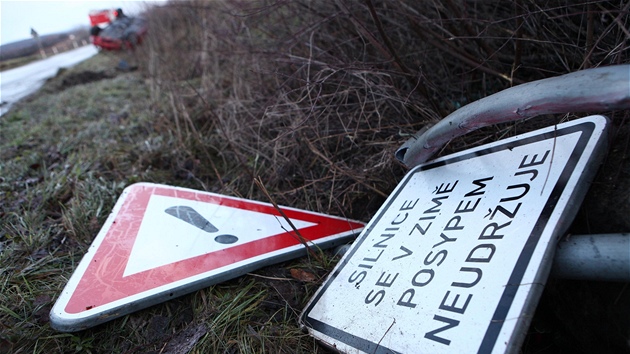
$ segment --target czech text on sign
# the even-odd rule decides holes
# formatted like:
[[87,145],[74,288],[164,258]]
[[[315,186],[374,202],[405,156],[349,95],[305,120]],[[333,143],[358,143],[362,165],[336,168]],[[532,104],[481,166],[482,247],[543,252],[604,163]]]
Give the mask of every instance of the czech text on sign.
[[558,235],[564,231],[573,217],[593,175],[603,150],[606,117],[593,116],[466,151],[419,166],[409,172],[371,221],[303,312],[301,321],[316,338],[344,352],[386,353],[395,352],[418,353],[483,353],[517,351],[546,280]]
[[[246,273],[260,267],[303,255],[306,251],[291,226],[271,204],[168,186],[145,183],[139,183],[126,188],[111,214],[61,294],[51,312],[51,325],[60,331],[74,331],[86,328],[169,299]],[[363,228],[364,224],[346,219],[290,208],[282,207],[284,213],[303,238],[320,248],[329,247],[346,242]]]

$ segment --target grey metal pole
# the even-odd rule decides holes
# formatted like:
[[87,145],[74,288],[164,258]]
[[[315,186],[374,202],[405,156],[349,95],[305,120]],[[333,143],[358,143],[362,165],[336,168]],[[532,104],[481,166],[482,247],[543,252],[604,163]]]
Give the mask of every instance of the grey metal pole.
[[[550,275],[559,278],[604,281],[630,282],[630,233],[620,233],[618,234],[573,235],[568,236],[559,241],[554,258],[552,269]],[[349,249],[351,245],[341,245],[334,250],[337,255],[344,255]]]
[[619,65],[584,70],[556,77],[531,82],[513,87],[471,103],[455,111],[428,129],[419,131],[396,151],[395,156],[402,163],[411,168],[430,159],[442,146],[452,139],[463,135],[479,128],[499,123],[529,118],[544,114],[576,112],[603,112],[613,110],[630,109],[630,65]]
[[561,240],[558,244],[552,268],[551,275],[559,278],[593,280],[630,282],[630,234],[626,233],[618,234],[576,235],[569,236]]
[[[414,167],[430,159],[434,153],[450,140],[482,127],[498,123],[534,117],[543,114],[575,112],[591,112],[630,109],[630,65],[619,65],[584,70],[560,76],[532,82],[510,88],[467,105],[452,113],[433,126],[424,128],[401,146],[395,153],[397,159],[410,168]],[[573,235],[559,242],[552,269],[551,274],[562,278],[619,281],[630,281],[630,234],[604,234],[602,235]]]

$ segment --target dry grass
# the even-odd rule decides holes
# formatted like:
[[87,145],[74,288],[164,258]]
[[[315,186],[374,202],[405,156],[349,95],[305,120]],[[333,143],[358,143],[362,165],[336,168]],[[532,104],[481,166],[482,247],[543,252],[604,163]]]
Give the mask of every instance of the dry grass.
[[[527,1],[503,2],[469,2],[447,1],[417,2],[327,1],[173,2],[151,13],[153,33],[143,54],[154,97],[159,97],[171,112],[166,122],[184,148],[201,161],[206,159],[231,168],[209,166],[203,178],[221,181],[221,191],[262,199],[251,180],[258,175],[283,203],[366,220],[405,172],[391,157],[394,150],[412,133],[463,105],[516,84],[594,66],[627,62],[627,8],[616,2],[581,3],[557,1],[541,5]],[[456,141],[445,152],[499,137],[504,131],[489,128],[471,139]]]
[[[151,32],[135,55],[141,71],[67,89],[49,84],[41,97],[32,99],[0,119],[0,248],[0,347],[16,352],[173,352],[186,335],[197,338],[193,352],[325,352],[298,328],[297,316],[318,285],[291,279],[290,269],[305,269],[321,278],[332,269],[335,260],[328,254],[322,260],[304,259],[260,270],[256,276],[244,276],[76,334],[58,334],[49,328],[45,314],[99,228],[122,188],[135,181],[151,181],[267,201],[267,196],[255,182],[259,177],[271,197],[279,204],[368,221],[405,173],[392,154],[413,132],[472,101],[520,83],[596,66],[629,62],[628,4],[621,1],[387,1],[175,1],[147,11]],[[557,122],[565,117],[545,117],[527,122],[488,128],[450,143],[443,154]],[[561,332],[568,340],[560,342],[543,337],[542,345],[578,352],[600,349],[598,341]],[[612,329],[606,348],[612,351],[626,350],[627,328]],[[115,65],[116,57],[101,55],[75,70],[98,70]],[[540,332],[527,341],[525,353],[540,350]],[[628,119],[620,112],[610,112],[617,125]]]

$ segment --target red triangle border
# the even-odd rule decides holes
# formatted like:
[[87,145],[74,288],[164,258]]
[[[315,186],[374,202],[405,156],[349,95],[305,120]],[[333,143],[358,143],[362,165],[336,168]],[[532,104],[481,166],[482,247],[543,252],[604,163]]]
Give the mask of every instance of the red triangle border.
[[[216,204],[283,217],[272,205],[248,200],[189,190],[144,183],[139,183],[128,187],[128,194],[99,246],[69,299],[64,311],[70,314],[76,314],[160,287],[251,258],[299,244],[297,236],[292,233],[282,233],[251,242],[172,263],[124,277],[123,274],[138,233],[151,196],[156,195],[186,199]],[[299,230],[303,237],[311,241],[365,227],[362,223],[294,209],[282,207],[283,212],[290,218],[302,220],[317,224]]]

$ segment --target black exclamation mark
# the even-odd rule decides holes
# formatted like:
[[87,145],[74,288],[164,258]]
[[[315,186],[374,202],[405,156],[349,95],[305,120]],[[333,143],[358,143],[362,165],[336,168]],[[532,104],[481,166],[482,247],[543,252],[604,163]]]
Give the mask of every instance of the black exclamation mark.
[[202,216],[198,212],[192,208],[187,206],[175,206],[166,209],[165,211],[166,213],[184,221],[200,229],[209,233],[213,233],[219,231],[218,229]]
[[[186,206],[176,206],[165,209],[166,213],[175,217],[200,229],[209,233],[219,232],[219,230],[195,210],[193,208]],[[214,240],[219,243],[224,244],[231,244],[238,241],[238,237],[233,235],[225,234],[216,236]]]

